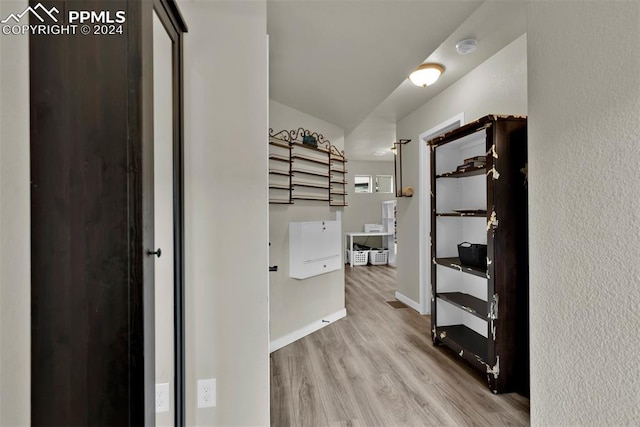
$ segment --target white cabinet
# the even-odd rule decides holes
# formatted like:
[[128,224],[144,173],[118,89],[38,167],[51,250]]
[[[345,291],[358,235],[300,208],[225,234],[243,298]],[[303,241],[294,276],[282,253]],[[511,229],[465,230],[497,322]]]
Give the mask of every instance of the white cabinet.
[[310,222],[289,222],[289,262],[290,278],[302,279],[341,269],[342,265],[341,250],[341,221],[314,221]]

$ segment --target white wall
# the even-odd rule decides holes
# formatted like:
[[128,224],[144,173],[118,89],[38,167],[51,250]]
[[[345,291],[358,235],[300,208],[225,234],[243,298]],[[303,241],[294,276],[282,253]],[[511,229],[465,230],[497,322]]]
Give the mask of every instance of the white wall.
[[[334,220],[337,212],[342,212],[342,208],[329,207],[328,202],[323,202],[296,200],[294,205],[270,205],[269,214],[269,239],[271,243],[269,261],[269,265],[279,265],[279,271],[270,273],[270,337],[272,342],[291,336],[298,336],[296,332],[328,316],[339,312],[345,308],[344,295],[344,269],[302,280],[289,278],[289,221]],[[294,130],[300,127],[320,133],[340,150],[344,149],[344,130],[338,127],[271,100],[269,104],[269,126],[276,132],[283,130]],[[260,143],[267,145],[266,133]],[[347,196],[347,203],[350,203],[351,196]]]
[[[345,208],[343,219],[343,227],[345,232],[353,231],[362,232],[364,223],[374,223],[381,224],[382,210],[382,202],[395,199],[395,193],[354,193],[354,179],[355,175],[367,175],[372,177],[372,181],[375,187],[375,175],[394,175],[394,167],[393,162],[385,161],[357,161],[349,160],[347,165],[348,172],[347,177],[348,183],[347,190],[349,194],[348,199],[348,207]],[[381,247],[382,241],[381,237],[369,237],[366,244],[372,247]],[[364,243],[364,238],[357,238],[353,241]],[[348,136],[347,139],[347,157],[349,156],[348,145]]]
[[[30,247],[29,128],[29,91],[28,36],[0,35],[0,241],[0,425],[6,426],[29,425],[30,421]],[[0,3],[0,16],[4,17],[13,12],[21,12],[27,5],[27,1],[2,1]]]
[[[268,126],[266,11],[266,1],[184,1],[179,4],[190,30],[185,37],[185,203],[186,312],[187,425],[269,425],[268,292],[267,130]],[[196,409],[196,379],[217,378],[217,407]]]
[[528,7],[529,121],[529,181],[531,361],[531,425],[640,425],[640,305],[640,265],[638,261],[638,243],[640,239],[640,176],[637,165],[640,161],[640,58],[637,47],[640,37],[640,2],[558,2],[533,2]]
[[[397,277],[398,283],[398,292],[416,302],[420,302],[420,280],[419,265],[430,258],[430,253],[419,255],[420,238],[426,239],[426,247],[429,252],[428,236],[431,222],[427,222],[424,235],[420,235],[417,231],[419,220],[419,204],[425,202],[429,213],[429,173],[425,174],[426,187],[419,182],[419,144],[424,143],[419,140],[419,135],[462,112],[467,123],[490,113],[505,114],[527,114],[527,73],[526,36],[523,35],[497,53],[454,84],[399,122],[397,126],[397,138],[409,138],[413,141],[403,147],[403,186],[411,185],[414,189],[414,196],[410,198],[398,198],[397,214],[398,218],[398,236],[399,248]],[[431,267],[427,267],[425,280],[429,280]]]

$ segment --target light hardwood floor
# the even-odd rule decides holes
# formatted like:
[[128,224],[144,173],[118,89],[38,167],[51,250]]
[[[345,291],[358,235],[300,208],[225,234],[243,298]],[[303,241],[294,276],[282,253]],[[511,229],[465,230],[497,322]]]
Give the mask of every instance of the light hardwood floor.
[[429,316],[422,316],[410,308],[394,308],[386,302],[394,300],[395,269],[385,266],[346,267],[346,299],[347,317],[271,354],[271,425],[279,427],[292,426],[422,426],[467,425],[489,426],[508,425],[529,425],[529,400],[517,394],[494,395],[487,389],[485,377],[467,365],[448,349],[431,345]]

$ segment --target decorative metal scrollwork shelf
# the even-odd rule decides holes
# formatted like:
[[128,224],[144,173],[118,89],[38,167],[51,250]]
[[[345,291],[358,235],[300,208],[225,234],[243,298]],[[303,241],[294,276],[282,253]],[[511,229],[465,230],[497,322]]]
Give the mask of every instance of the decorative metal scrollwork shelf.
[[346,206],[347,185],[346,174],[346,160],[344,151],[339,149],[321,134],[302,128],[294,130],[283,130],[276,132],[269,128],[269,187],[270,193],[269,200],[270,204],[293,204],[295,200],[328,201],[330,206]]

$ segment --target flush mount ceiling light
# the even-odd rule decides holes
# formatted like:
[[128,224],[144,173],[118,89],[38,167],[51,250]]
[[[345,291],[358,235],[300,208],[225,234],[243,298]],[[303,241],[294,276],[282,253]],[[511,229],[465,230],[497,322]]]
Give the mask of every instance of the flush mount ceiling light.
[[417,69],[410,74],[409,78],[413,84],[417,86],[426,87],[431,85],[437,81],[440,76],[444,71],[444,66],[437,64],[429,63],[420,65]]
[[464,39],[457,43],[455,47],[456,47],[457,52],[462,55],[465,55],[470,53],[476,50],[478,44],[477,40],[473,39]]
[[372,156],[382,156],[386,154],[386,151],[380,150],[373,152]]

